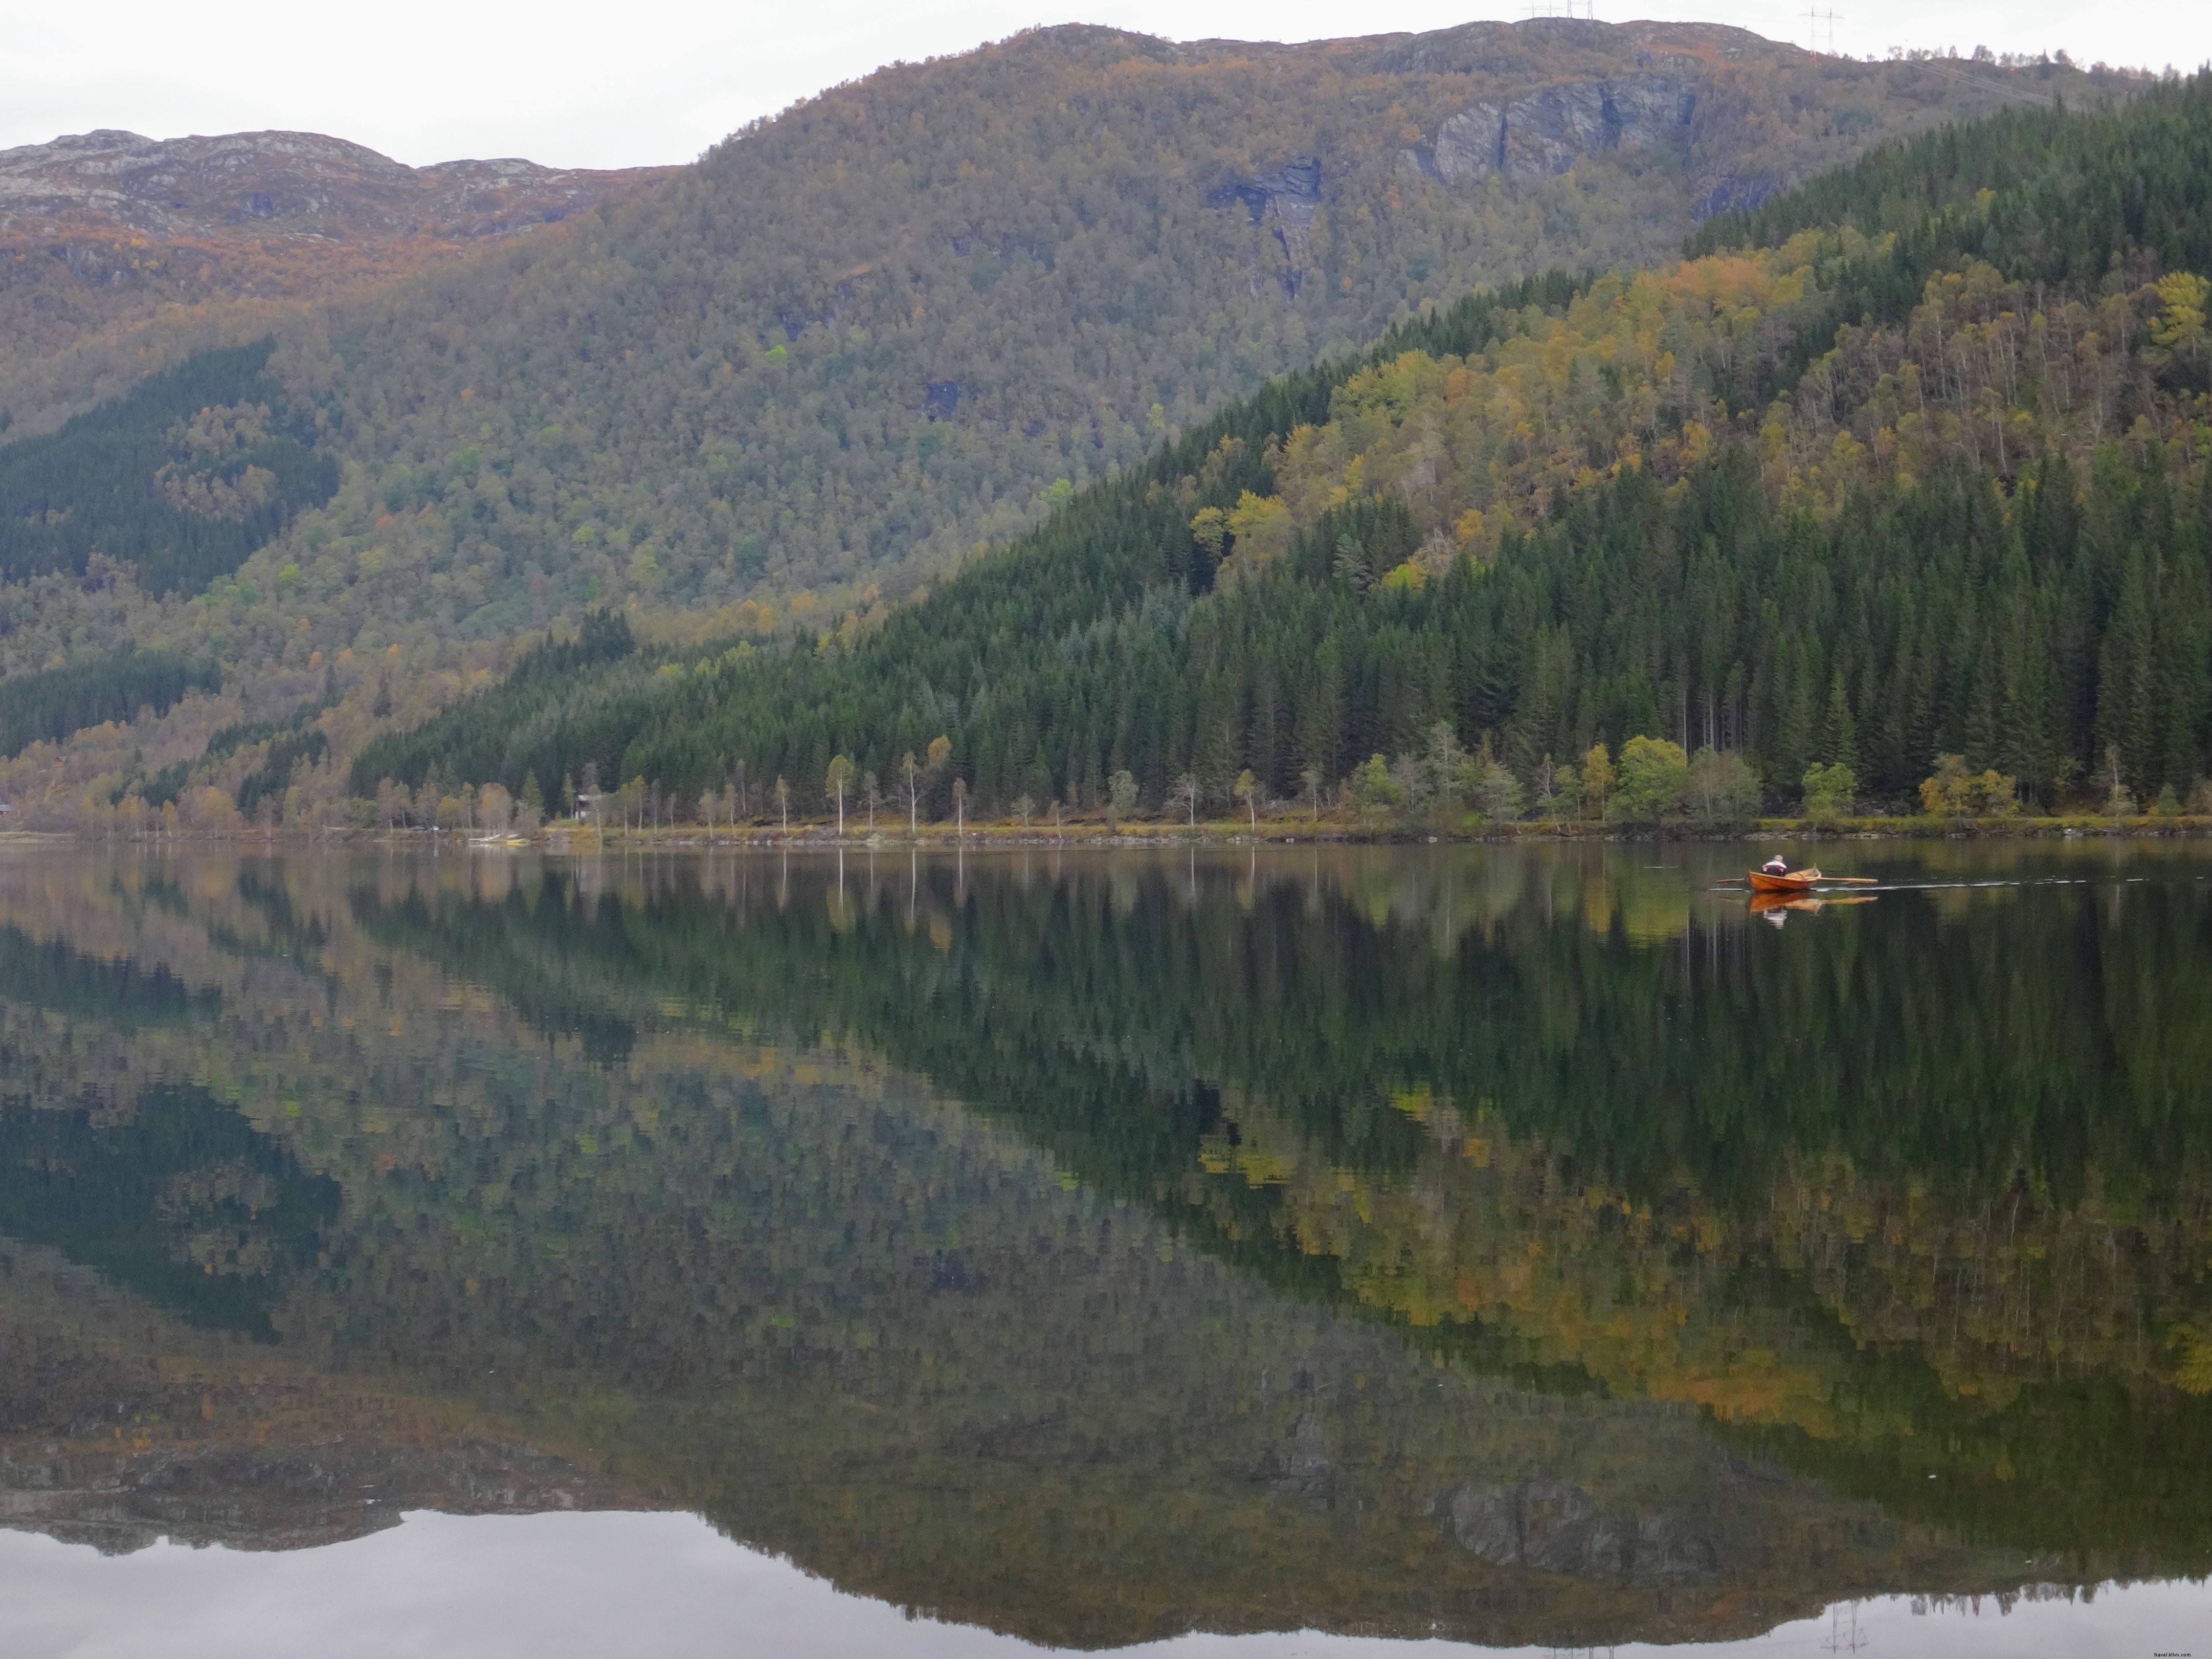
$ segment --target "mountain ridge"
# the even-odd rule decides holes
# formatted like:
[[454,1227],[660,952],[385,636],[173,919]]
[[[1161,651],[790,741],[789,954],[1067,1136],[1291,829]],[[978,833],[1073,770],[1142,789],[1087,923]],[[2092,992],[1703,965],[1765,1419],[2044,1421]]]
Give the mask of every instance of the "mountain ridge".
[[160,140],[106,128],[0,151],[0,337],[13,347],[0,365],[0,434],[46,431],[202,349],[246,344],[316,304],[464,256],[500,240],[534,231],[674,172],[670,167],[605,171],[555,168],[518,159],[459,160],[414,168],[359,143],[319,133],[270,131]]
[[430,233],[450,238],[486,237],[557,219],[598,200],[608,187],[661,177],[675,169],[661,166],[600,171],[551,167],[519,158],[461,159],[416,168],[352,141],[319,133],[276,129],[161,140],[118,129],[104,129],[0,151],[0,231],[77,220],[155,234],[205,234],[257,222],[267,229],[330,237],[349,232]]

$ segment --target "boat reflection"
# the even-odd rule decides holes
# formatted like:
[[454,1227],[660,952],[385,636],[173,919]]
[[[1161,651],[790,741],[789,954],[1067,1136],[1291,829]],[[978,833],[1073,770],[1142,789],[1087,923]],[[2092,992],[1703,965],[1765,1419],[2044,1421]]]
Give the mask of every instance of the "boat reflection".
[[1761,917],[1778,930],[1784,926],[1790,914],[1816,914],[1828,907],[1865,904],[1875,902],[1874,895],[1838,895],[1789,894],[1776,892],[1756,892],[1750,895],[1748,908],[1751,914]]

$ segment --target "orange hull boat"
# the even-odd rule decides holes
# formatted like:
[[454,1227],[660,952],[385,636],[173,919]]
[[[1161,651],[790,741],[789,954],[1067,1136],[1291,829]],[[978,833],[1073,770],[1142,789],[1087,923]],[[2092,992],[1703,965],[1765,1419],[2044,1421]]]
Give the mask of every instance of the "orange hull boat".
[[1821,872],[1815,867],[1778,875],[1756,869],[1747,872],[1746,880],[1754,893],[1777,894],[1802,894],[1811,891],[1822,878]]

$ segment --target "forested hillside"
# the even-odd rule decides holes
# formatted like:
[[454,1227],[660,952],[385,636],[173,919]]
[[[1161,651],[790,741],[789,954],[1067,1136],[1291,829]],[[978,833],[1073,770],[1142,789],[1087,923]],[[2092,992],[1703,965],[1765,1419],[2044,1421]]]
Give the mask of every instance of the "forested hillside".
[[1124,769],[1153,804],[1186,788],[1220,795],[1243,769],[1279,797],[1363,784],[1379,804],[1465,790],[1455,754],[1479,751],[1498,813],[1548,793],[1591,745],[1646,737],[1747,758],[1771,793],[1794,799],[1809,766],[1842,765],[1860,791],[1909,799],[1943,754],[2009,779],[2030,800],[2190,793],[2212,749],[2212,586],[2208,586],[2207,305],[2212,257],[2212,78],[2199,76],[2106,113],[2022,112],[1915,142],[1702,235],[1680,263],[1490,295],[1389,341],[1364,364],[1289,379],[1067,507],[1039,530],[864,640],[726,651],[571,692],[535,720],[495,696],[362,755],[354,781],[570,775],[645,778],[688,798],[739,771],[814,784],[836,754],[886,780],[941,734],[950,744],[935,787],[962,781],[985,802],[1100,799]]
[[[747,130],[679,175],[465,260],[271,326],[278,416],[308,421],[345,471],[336,496],[231,574],[161,600],[127,577],[100,589],[1,590],[0,664],[13,672],[132,642],[221,660],[227,688],[152,728],[96,732],[9,768],[0,788],[60,813],[115,794],[137,764],[169,765],[221,725],[270,718],[337,682],[325,736],[341,759],[375,730],[411,724],[514,661],[518,643],[611,604],[661,641],[872,629],[891,608],[1276,373],[1354,356],[1392,323],[1544,268],[1634,265],[1666,255],[1704,215],[1745,205],[1884,139],[2013,104],[2126,95],[2138,81],[2064,65],[1826,60],[1733,29],[1546,21],[1310,45],[1169,42],[1087,27],[1037,31],[963,57],[890,68]],[[326,804],[343,782],[333,771],[302,786]]]
[[523,161],[463,161],[413,169],[360,145],[311,132],[252,132],[161,141],[110,129],[0,151],[0,434],[42,432],[203,349],[247,343],[310,307],[559,220],[670,168],[616,173],[550,169]]
[[738,136],[682,178],[623,209],[335,323],[320,373],[350,422],[345,441],[374,477],[347,530],[388,512],[392,547],[439,536],[538,566],[556,604],[616,596],[696,610],[800,588],[897,594],[987,541],[1014,533],[1061,491],[1097,480],[1270,375],[1360,349],[1422,304],[1550,267],[1639,264],[1672,250],[1701,212],[1750,201],[1896,131],[2083,80],[2062,70],[1966,86],[1917,65],[1822,62],[1735,30],[1551,22],[1302,46],[1170,43],[1095,28],[1042,30],[963,58],[886,70]]

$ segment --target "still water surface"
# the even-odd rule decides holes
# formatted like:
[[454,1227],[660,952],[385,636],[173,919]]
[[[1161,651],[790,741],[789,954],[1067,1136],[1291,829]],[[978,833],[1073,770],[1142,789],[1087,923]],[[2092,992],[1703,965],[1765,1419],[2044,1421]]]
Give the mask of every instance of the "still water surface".
[[2183,1653],[2212,1641],[2212,857],[2185,845],[1822,848],[1827,866],[1884,878],[1869,903],[1758,914],[1715,888],[1741,847],[1649,846],[936,858],[143,857],[39,851],[0,859],[0,1652],[995,1655],[1047,1646],[1259,1656],[1682,1644],[1762,1652]]

